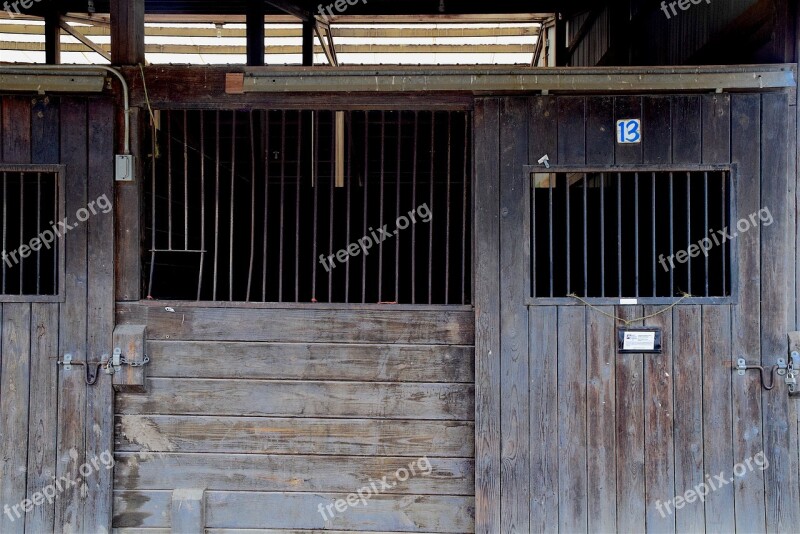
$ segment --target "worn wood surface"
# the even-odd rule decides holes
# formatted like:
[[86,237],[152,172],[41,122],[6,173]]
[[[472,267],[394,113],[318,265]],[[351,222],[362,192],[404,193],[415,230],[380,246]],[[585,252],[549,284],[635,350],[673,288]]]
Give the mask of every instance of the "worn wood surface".
[[[144,364],[146,353],[146,327],[142,325],[120,325],[115,328],[113,334],[112,351],[119,348],[121,352],[120,356],[126,363],[116,367],[112,382],[115,391],[122,391],[132,393],[146,393],[146,377],[148,366]],[[169,355],[169,360],[173,359],[175,355]],[[127,365],[131,363],[139,365]]]

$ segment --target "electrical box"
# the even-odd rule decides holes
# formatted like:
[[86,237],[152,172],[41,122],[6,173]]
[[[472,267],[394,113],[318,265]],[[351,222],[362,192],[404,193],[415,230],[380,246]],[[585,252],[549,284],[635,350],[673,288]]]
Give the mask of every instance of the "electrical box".
[[134,155],[115,155],[115,179],[119,182],[130,182],[134,181]]

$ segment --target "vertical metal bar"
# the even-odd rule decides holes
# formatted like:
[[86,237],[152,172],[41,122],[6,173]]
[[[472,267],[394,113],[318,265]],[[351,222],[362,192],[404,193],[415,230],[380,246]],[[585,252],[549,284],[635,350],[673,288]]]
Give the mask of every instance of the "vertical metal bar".
[[314,176],[313,189],[313,229],[312,248],[313,246],[312,256],[315,262],[312,271],[312,302],[317,302],[317,296],[316,292],[317,286],[317,272],[316,259],[318,247],[317,239],[318,237],[318,184],[319,146],[319,116],[315,112],[312,119],[313,146],[312,176]]
[[200,194],[201,199],[200,204],[201,219],[200,230],[201,233],[200,238],[201,242],[200,249],[200,261],[198,281],[197,298],[198,302],[201,298],[201,293],[203,280],[206,249],[205,206],[205,112],[201,111],[200,114],[200,163],[201,167],[200,172],[201,189]]
[[600,267],[601,277],[601,297],[606,298],[605,271],[605,246],[606,238],[605,205],[606,173],[601,173],[600,178],[600,228],[601,232],[600,243],[600,253],[601,263]]
[[[346,242],[351,244],[351,213],[352,191],[352,158],[353,136],[353,131],[352,112],[347,111],[346,116],[347,142],[347,170],[345,178],[347,182],[346,183]],[[345,303],[350,303],[350,261],[345,263]]]
[[549,289],[550,297],[554,298],[554,228],[554,211],[553,200],[555,181],[557,175],[554,173],[548,176],[548,201],[549,205],[548,209],[549,225],[548,223],[549,241]]
[[189,212],[188,189],[188,117],[188,111],[184,109],[183,116],[183,147],[184,169],[184,250],[189,250],[188,235],[189,237],[188,226]]
[[168,200],[168,250],[172,252],[173,246],[173,200],[172,195],[173,191],[172,182],[172,144],[171,119],[172,113],[167,111],[167,128],[168,180],[167,190]]
[[[417,181],[418,159],[419,118],[419,112],[415,110],[414,115],[413,151],[412,162],[412,204],[416,209],[417,205]],[[411,243],[411,303],[416,305],[416,225],[412,225]]]
[[[670,261],[674,255],[674,178],[674,173],[670,171],[669,176],[669,221],[670,231],[669,235],[670,243]],[[670,297],[675,297],[674,280],[674,268],[669,268],[670,284]]]
[[571,287],[571,212],[570,189],[570,179],[569,174],[565,174],[566,196],[566,219],[565,223],[566,229],[566,294],[572,294]]
[[[687,247],[691,242],[691,173],[686,171],[686,186],[687,208],[686,212],[687,222]],[[691,257],[687,256],[687,274],[688,278],[687,287],[687,293],[692,294],[692,280]]]
[[[708,184],[708,174],[707,170],[704,174],[704,229],[706,233],[709,226],[709,207]],[[705,296],[709,297],[710,293],[709,280],[709,257],[707,253],[704,256],[705,280],[704,286],[705,290]]]
[[229,246],[229,301],[234,301],[233,284],[234,245],[234,240],[235,230],[234,226],[235,192],[236,148],[237,124],[237,112],[233,110],[232,114],[231,163],[230,205],[230,219]]
[[278,278],[278,302],[284,302],[283,284],[284,278],[284,253],[285,233],[284,229],[285,209],[285,185],[286,163],[286,111],[283,109],[281,119],[281,160],[280,183],[279,233],[279,255]]
[[220,136],[220,111],[216,111],[216,120],[215,143],[216,154],[215,163],[215,212],[214,235],[214,258],[213,279],[212,298],[215,302],[217,299],[218,273],[219,241],[220,191],[220,161],[221,157]]
[[[7,207],[8,203],[7,186],[7,172],[3,172],[3,221],[2,230],[3,252],[7,252],[7,231],[8,227],[7,222]],[[2,293],[6,295],[6,262],[2,260]],[[57,222],[57,217],[53,219]]]
[[461,305],[467,304],[466,293],[466,253],[468,245],[467,240],[467,199],[468,185],[470,178],[468,163],[469,155],[468,146],[469,148],[469,122],[470,116],[468,112],[463,112],[464,118],[464,142],[463,165],[463,187],[462,210],[461,271]]
[[657,222],[656,211],[656,173],[653,171],[651,178],[652,178],[651,191],[651,206],[652,228],[652,237],[651,235],[653,265],[652,266],[652,297],[658,297],[657,290],[657,242],[656,244],[657,237],[656,226]]
[[[41,192],[41,172],[37,172],[37,191],[36,214],[36,235],[41,236],[41,205],[42,201]],[[36,251],[36,294],[41,296],[41,247],[38,248],[40,249]]]
[[622,250],[623,246],[622,229],[622,174],[618,172],[617,175],[617,237],[618,241],[617,252],[617,268],[618,288],[619,298],[624,298],[624,294],[622,282]]
[[447,161],[446,194],[446,220],[445,253],[445,305],[449,304],[450,274],[450,232],[451,210],[451,176],[452,154],[452,112],[447,112],[448,120]]
[[[331,116],[330,175],[329,208],[329,249],[332,254],[334,251],[334,225],[335,193],[337,169],[337,150],[336,146],[337,142],[337,120],[336,116],[337,112],[331,112]],[[333,303],[333,276],[334,268],[328,274],[328,301]]]
[[[363,235],[367,236],[368,208],[368,194],[369,172],[369,111],[364,111],[364,172],[363,195]],[[362,279],[361,287],[362,303],[366,303],[366,255],[362,253]]]
[[588,284],[588,204],[588,173],[583,173],[583,267],[584,297],[589,297]]
[[[721,228],[727,227],[728,195],[726,172],[720,173],[722,206],[721,215]],[[728,291],[727,278],[727,266],[728,258],[727,256],[728,248],[725,244],[722,248],[722,291],[721,296],[727,296],[731,293]]]
[[256,166],[255,155],[256,151],[255,144],[255,133],[254,129],[253,110],[250,110],[249,115],[250,144],[251,168],[251,197],[250,254],[246,295],[246,301],[249,302],[251,297],[254,263],[255,247],[255,209],[256,187]]
[[634,223],[635,267],[635,297],[640,298],[640,210],[639,206],[640,202],[639,173],[637,171],[634,175],[634,186],[635,190],[634,197],[634,215],[635,219]]
[[[156,184],[157,178],[156,165],[157,131],[154,127],[152,134],[151,145],[152,160],[151,169],[151,247],[150,270],[148,282],[148,289],[147,296],[152,298],[152,293],[154,281],[155,261],[155,251],[157,248],[157,235],[156,228],[157,224],[156,193]],[[5,247],[5,203],[4,206],[4,219],[3,223],[4,233],[4,249]],[[5,276],[4,277],[4,292],[5,290]],[[4,193],[5,191],[5,179],[4,181]],[[5,193],[4,195],[4,203],[5,201]],[[3,273],[5,275],[5,267]],[[61,251],[62,255],[65,252]]]
[[[25,172],[20,173],[20,193],[19,202],[20,206],[19,235],[19,240],[20,246],[24,241],[24,194]],[[24,263],[25,259],[20,254],[19,265],[19,293],[20,295],[24,294]]]
[[295,205],[295,270],[294,274],[295,286],[295,293],[294,302],[299,304],[300,300],[299,286],[300,246],[300,206],[302,165],[303,112],[297,112],[298,122],[297,145],[297,157],[295,177],[296,178]]
[[[396,184],[396,208],[395,212],[396,216],[395,220],[399,219],[400,215],[401,178],[402,160],[402,111],[398,111],[397,136],[397,161]],[[395,285],[395,291],[394,302],[400,303],[399,285],[400,265],[400,234],[398,230],[395,243],[395,271],[394,275]]]
[[[434,204],[435,159],[436,147],[435,131],[436,113],[431,111],[431,150],[430,173],[430,181],[429,200],[431,210],[435,209]],[[432,282],[433,260],[433,218],[429,224],[428,271],[428,304],[432,304]]]
[[263,226],[263,241],[262,256],[263,260],[262,267],[262,302],[267,302],[267,285],[268,263],[268,244],[269,230],[268,221],[270,208],[269,201],[270,154],[270,131],[271,127],[270,110],[265,111],[265,123],[263,128],[265,140],[264,139],[265,149],[264,182],[264,203]]
[[[381,126],[380,141],[381,145],[380,164],[380,171],[379,178],[380,182],[379,205],[379,225],[383,224],[384,216],[384,201],[385,179],[385,111],[381,111]],[[383,248],[381,244],[378,245],[379,252],[378,265],[378,302],[383,302],[382,286],[383,282]]]

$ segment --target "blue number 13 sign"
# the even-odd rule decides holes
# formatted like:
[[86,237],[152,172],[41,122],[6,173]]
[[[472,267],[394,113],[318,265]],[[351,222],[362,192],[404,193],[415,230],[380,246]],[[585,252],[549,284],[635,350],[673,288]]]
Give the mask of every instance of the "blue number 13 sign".
[[626,119],[617,121],[617,142],[621,144],[629,144],[640,143],[642,138],[641,129],[641,121],[638,119]]

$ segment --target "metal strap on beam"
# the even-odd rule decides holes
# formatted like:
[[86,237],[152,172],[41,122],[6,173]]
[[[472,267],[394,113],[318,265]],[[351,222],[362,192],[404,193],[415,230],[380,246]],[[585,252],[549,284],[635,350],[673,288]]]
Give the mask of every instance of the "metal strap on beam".
[[98,93],[103,91],[106,77],[95,73],[82,75],[76,74],[67,76],[61,75],[52,75],[8,74],[0,72],[0,90],[7,91],[35,92],[39,94],[54,92],[82,93],[89,92]]
[[244,69],[244,93],[361,92],[464,92],[477,93],[522,92],[570,92],[574,93],[597,92],[676,91],[739,91],[792,88],[796,86],[796,77],[793,65],[776,65],[719,67],[609,68],[551,68],[547,69],[467,68],[379,68],[366,70],[362,67],[331,70],[292,68]]

